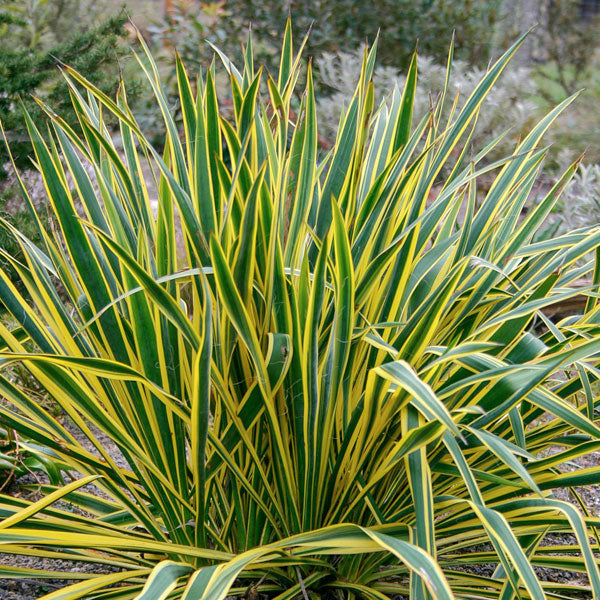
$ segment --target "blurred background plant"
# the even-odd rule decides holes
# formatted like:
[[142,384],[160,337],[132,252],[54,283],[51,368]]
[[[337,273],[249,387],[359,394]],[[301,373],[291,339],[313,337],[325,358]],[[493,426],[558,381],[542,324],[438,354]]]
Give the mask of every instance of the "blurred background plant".
[[[6,221],[30,239],[37,245],[42,241],[29,209],[19,201],[19,193],[16,185],[12,182],[0,189],[0,218]],[[0,248],[9,255],[20,261],[23,257],[18,244],[14,242],[14,238],[6,228],[0,226]],[[5,254],[0,254],[0,266],[5,272],[9,273],[12,281],[23,291],[11,260],[7,258]],[[47,227],[47,215],[44,203],[39,202],[38,207],[38,215],[43,225]]]
[[[522,134],[526,127],[567,96],[582,88],[586,88],[574,107],[559,119],[552,138],[553,147],[546,172],[550,179],[584,151],[587,163],[600,163],[599,129],[596,108],[600,99],[600,75],[598,51],[598,3],[594,0],[497,0],[464,0],[452,2],[445,0],[384,0],[366,10],[362,3],[352,0],[299,2],[295,0],[223,0],[205,3],[198,0],[171,0],[166,14],[155,8],[151,23],[144,28],[157,56],[173,111],[178,111],[178,100],[174,92],[175,70],[171,49],[176,48],[183,60],[194,68],[207,65],[214,53],[207,41],[216,45],[235,60],[240,56],[240,45],[246,38],[248,25],[252,26],[255,57],[272,71],[288,12],[293,15],[295,32],[302,33],[311,28],[306,55],[320,66],[314,82],[321,101],[320,112],[325,120],[323,134],[331,136],[336,127],[341,103],[357,79],[359,60],[356,48],[365,40],[380,38],[377,77],[387,83],[396,79],[401,85],[408,59],[417,45],[420,53],[421,90],[432,94],[433,101],[442,85],[449,38],[455,35],[455,59],[453,91],[460,91],[463,102],[493,56],[498,53],[527,28],[537,25],[520,53],[518,64],[500,83],[497,97],[490,99],[479,118],[478,135],[485,136],[511,128],[512,133],[498,150],[498,154]],[[141,123],[147,126],[150,139],[159,140],[164,134],[150,108],[139,106]],[[137,24],[142,14],[134,0],[127,5]],[[427,109],[427,100],[422,100],[421,115]],[[219,87],[225,93],[227,82],[222,81]]]
[[600,164],[588,165],[582,164],[573,179],[567,187],[559,203],[559,213],[563,230],[568,231],[600,222]]
[[[243,35],[247,35],[247,28],[243,31],[239,19],[234,18],[228,4],[224,0],[209,2],[200,2],[196,0],[173,0],[169,5],[169,11],[156,13],[144,29],[145,36],[155,52],[157,65],[160,71],[166,97],[177,122],[181,122],[181,110],[176,83],[177,75],[175,58],[177,54],[184,63],[191,66],[191,72],[197,74],[210,63],[215,53],[210,43],[234,55],[240,45]],[[152,91],[146,82],[141,82],[142,90],[135,105],[137,118],[149,139],[158,144],[165,136],[164,124],[152,100]],[[226,89],[224,80],[220,86],[221,90]]]
[[268,40],[277,48],[282,38],[288,13],[293,15],[295,29],[300,33],[312,27],[306,54],[317,56],[323,52],[350,51],[363,39],[373,40],[379,32],[381,42],[379,59],[382,63],[405,67],[418,39],[420,51],[443,61],[447,50],[448,40],[455,30],[456,56],[474,64],[481,64],[488,61],[493,50],[488,32],[494,29],[500,13],[501,0],[465,0],[458,2],[454,0],[385,0],[367,5],[355,0],[339,0],[334,2],[323,0],[308,2],[297,0],[280,0],[267,2],[259,0],[231,0],[226,3],[230,11],[239,17],[244,24],[251,22],[256,35]]
[[[13,143],[25,138],[18,130],[20,98],[41,117],[29,94],[36,94],[49,101],[59,113],[68,96],[56,73],[56,56],[71,65],[108,92],[114,91],[119,75],[118,58],[126,81],[129,77],[126,18],[128,14],[154,50],[173,114],[180,110],[174,87],[175,75],[174,48],[193,72],[206,65],[215,55],[209,41],[237,60],[250,24],[253,31],[254,55],[272,71],[288,13],[293,14],[295,31],[302,33],[311,28],[306,54],[318,64],[321,77],[314,80],[319,97],[332,96],[321,103],[321,115],[326,121],[323,133],[334,131],[344,92],[356,82],[356,48],[362,41],[374,39],[379,31],[380,47],[378,74],[383,80],[401,80],[409,58],[418,43],[423,76],[419,86],[434,98],[440,88],[449,37],[455,33],[456,81],[453,86],[464,99],[491,59],[525,29],[539,23],[520,54],[521,67],[505,78],[498,93],[483,110],[478,130],[483,135],[503,131],[510,120],[513,141],[535,119],[579,88],[587,88],[578,101],[557,123],[553,141],[556,147],[548,167],[556,173],[566,165],[556,157],[572,160],[585,151],[587,163],[600,163],[596,109],[600,96],[600,79],[598,65],[598,3],[594,0],[458,0],[383,0],[368,9],[355,0],[301,2],[296,0],[168,0],[83,0],[0,0],[0,26],[4,43],[0,52],[0,115]],[[149,138],[156,141],[165,135],[149,101],[150,89],[137,89],[128,81],[129,94],[137,93],[140,99],[128,98]],[[30,156],[25,141],[22,149],[15,147],[18,158]],[[224,92],[226,80],[217,85]]]
[[540,74],[548,79],[552,86],[550,90],[541,89],[540,93],[553,103],[557,93],[572,94],[585,86],[594,69],[593,65],[598,42],[598,26],[600,22],[598,14],[589,10],[584,12],[584,7],[593,4],[574,0],[541,0],[538,4],[537,18],[540,26],[533,38],[536,48],[536,60],[544,65],[540,70]]
[[0,5],[0,10],[20,26],[3,31],[3,39],[8,39],[19,46],[34,49],[38,49],[62,42],[66,36],[91,29],[107,17],[107,12],[116,12],[119,8],[108,0],[96,0],[92,2],[82,2],[78,0],[1,0]]
[[[471,141],[474,147],[481,148],[484,140],[490,140],[502,135],[510,126],[510,132],[495,149],[490,158],[505,156],[513,149],[515,140],[536,119],[537,111],[533,98],[538,88],[531,76],[531,70],[526,67],[514,67],[506,72],[496,84],[494,94],[486,98],[479,115],[476,133]],[[331,95],[319,99],[317,108],[324,136],[332,138],[338,126],[340,113],[352,98],[353,89],[360,76],[362,53],[358,50],[353,52],[323,53],[317,63],[318,77],[324,87],[331,91]],[[418,91],[413,111],[417,119],[423,118],[437,101],[445,85],[446,68],[433,57],[420,54],[417,59],[419,68]],[[456,59],[453,64],[447,95],[458,100],[454,110],[460,110],[485,73],[484,69],[470,65],[465,61]],[[406,76],[396,67],[380,65],[375,68],[373,77],[376,90],[404,89]],[[451,104],[446,111],[446,121],[452,109]],[[386,99],[381,95],[376,101],[376,105]]]
[[537,83],[536,103],[539,111],[544,112],[568,95],[581,91],[580,96],[571,110],[556,122],[555,142],[565,161],[556,165],[560,168],[578,155],[585,153],[585,162],[590,163],[600,163],[600,121],[598,117],[598,104],[600,100],[600,57],[599,53],[600,3],[595,0],[542,0],[536,4],[535,19],[539,24],[532,37],[532,48],[530,56],[532,71]]
[[[64,109],[70,100],[67,86],[59,74],[58,66],[62,61],[82,71],[105,92],[114,94],[119,84],[120,74],[119,60],[128,53],[126,15],[123,10],[107,15],[107,9],[112,5],[102,0],[90,3],[68,0],[1,0],[0,5],[0,36],[2,40],[0,47],[0,118],[18,165],[27,165],[31,154],[31,148],[24,129],[21,106],[25,106],[36,119],[43,119],[41,110],[35,100],[35,96],[50,103],[57,113],[68,118],[70,113]],[[0,177],[6,177],[5,163],[7,156],[3,147],[0,151]],[[71,116],[69,124],[76,125]]]
[[[209,41],[221,47],[230,45],[231,36],[234,20],[230,19],[232,13],[228,9],[224,0],[206,3],[199,3],[194,0],[183,0],[173,4],[172,9],[154,24],[147,28],[155,47],[162,48],[163,52],[159,58],[174,66],[173,49],[176,49],[182,60],[197,72],[210,61],[214,52],[205,41]],[[167,82],[172,84],[175,77],[175,69],[168,76]],[[240,32],[236,30],[238,37]]]

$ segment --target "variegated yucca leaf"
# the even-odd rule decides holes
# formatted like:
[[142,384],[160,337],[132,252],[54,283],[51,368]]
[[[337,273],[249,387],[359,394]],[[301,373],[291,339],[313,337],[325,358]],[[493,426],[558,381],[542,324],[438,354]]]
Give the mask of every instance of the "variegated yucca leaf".
[[[231,107],[219,100],[216,65],[197,75],[176,64],[182,123],[176,122],[153,60],[142,40],[140,62],[167,130],[163,148],[151,145],[129,107],[124,87],[111,99],[67,66],[65,72],[80,130],[73,130],[47,107],[49,130],[25,116],[50,207],[52,226],[37,246],[3,222],[23,250],[22,263],[6,255],[28,293],[27,299],[1,271],[0,298],[17,327],[0,326],[0,422],[24,439],[28,450],[72,475],[65,487],[43,484],[37,502],[4,495],[0,500],[0,553],[74,561],[73,584],[45,596],[49,599],[219,600],[231,595],[290,599],[314,593],[325,599],[566,598],[576,587],[542,580],[536,566],[588,574],[582,592],[600,598],[598,517],[589,514],[575,489],[600,483],[600,466],[562,473],[559,466],[600,449],[596,391],[600,368],[598,282],[600,229],[591,227],[542,241],[534,236],[576,170],[575,163],[533,209],[523,213],[544,160],[543,134],[572,98],[548,114],[504,161],[485,160],[497,141],[472,152],[470,141],[480,107],[521,43],[521,39],[490,68],[462,109],[446,119],[453,98],[440,97],[425,121],[411,123],[418,73],[413,59],[404,90],[392,90],[386,103],[375,107],[372,77],[376,48],[366,49],[361,76],[329,153],[320,148],[312,71],[294,51],[288,23],[278,75],[255,69],[249,41],[241,71],[217,51],[231,84]],[[20,362],[60,410],[60,416],[13,383],[9,367]],[[588,297],[584,314],[552,321],[547,309],[582,292]],[[0,565],[1,578],[65,578],[60,574]],[[554,489],[569,487],[579,506],[557,499]],[[22,195],[35,211],[27,190],[19,178]]]

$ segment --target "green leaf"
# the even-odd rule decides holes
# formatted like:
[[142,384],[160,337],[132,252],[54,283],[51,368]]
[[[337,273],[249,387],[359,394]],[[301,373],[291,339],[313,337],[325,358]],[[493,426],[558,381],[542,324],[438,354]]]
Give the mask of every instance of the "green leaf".
[[193,571],[192,566],[185,564],[177,563],[170,561],[160,561],[154,568],[150,574],[140,594],[136,596],[136,600],[164,600],[169,597],[171,593],[175,588],[179,579]]

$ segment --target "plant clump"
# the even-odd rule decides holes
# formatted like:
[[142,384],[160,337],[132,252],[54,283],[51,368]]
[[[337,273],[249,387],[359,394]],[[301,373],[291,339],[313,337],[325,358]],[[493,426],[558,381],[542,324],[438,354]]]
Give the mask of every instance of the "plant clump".
[[[177,84],[184,128],[177,129],[150,52],[139,58],[165,125],[166,137],[159,150],[148,141],[130,109],[124,86],[113,99],[69,66],[64,70],[80,132],[45,106],[51,129],[47,139],[27,112],[25,118],[55,225],[48,232],[39,221],[36,245],[6,220],[2,225],[20,247],[21,259],[10,260],[29,298],[0,269],[0,298],[17,325],[0,325],[0,422],[29,443],[27,449],[72,475],[66,484],[46,484],[38,501],[0,495],[0,547],[5,553],[98,564],[100,572],[70,573],[75,582],[46,599],[221,599],[231,596],[289,599],[314,593],[325,599],[435,598],[558,599],[579,592],[600,597],[597,559],[599,518],[555,496],[553,490],[598,484],[599,466],[563,473],[559,466],[600,449],[596,382],[599,376],[598,227],[585,227],[539,242],[534,237],[578,168],[575,162],[530,212],[521,215],[545,158],[541,137],[573,99],[566,100],[535,125],[506,158],[485,161],[502,138],[491,139],[472,153],[469,146],[480,109],[522,41],[500,56],[456,109],[447,84],[425,116],[413,120],[418,69],[413,57],[402,89],[394,89],[388,102],[377,103],[373,81],[376,47],[365,49],[358,80],[328,153],[319,151],[317,106],[310,64],[299,106],[292,107],[302,67],[301,52],[294,52],[288,21],[277,74],[255,68],[250,38],[240,71],[222,54],[230,85],[234,111],[223,111],[215,86],[216,65],[197,75],[177,61]],[[8,377],[14,363],[20,363],[70,420],[69,426]],[[545,310],[581,292],[588,299],[582,314],[554,322]],[[545,580],[536,567],[564,569],[590,577],[578,587]],[[3,578],[53,577],[55,573],[0,565]],[[118,121],[121,153],[106,122],[109,117]],[[493,174],[493,183],[480,195],[479,181]],[[592,282],[583,291],[574,284],[585,276]],[[565,546],[555,534],[568,534],[574,543]]]

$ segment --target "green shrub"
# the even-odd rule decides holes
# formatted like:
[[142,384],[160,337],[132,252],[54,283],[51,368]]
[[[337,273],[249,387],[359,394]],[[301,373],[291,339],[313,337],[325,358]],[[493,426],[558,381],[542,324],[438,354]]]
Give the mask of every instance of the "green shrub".
[[25,475],[32,474],[37,478],[39,473],[44,473],[49,479],[52,485],[64,484],[64,479],[60,470],[63,465],[59,464],[52,457],[44,456],[39,452],[30,448],[29,444],[18,438],[14,431],[0,428],[0,492],[8,493],[19,477]]
[[[411,122],[417,72],[413,60],[403,92],[394,92],[390,106],[373,105],[374,49],[366,54],[356,91],[341,121],[335,145],[325,157],[318,156],[316,106],[311,69],[296,119],[289,106],[300,71],[288,24],[277,76],[255,70],[250,47],[241,73],[229,63],[235,114],[231,122],[220,116],[213,71],[203,73],[195,90],[182,64],[177,69],[185,131],[177,131],[149,55],[142,61],[167,127],[164,154],[148,143],[129,109],[123,88],[113,101],[71,68],[66,73],[83,138],[52,113],[52,144],[45,142],[32,118],[25,116],[56,224],[36,248],[15,232],[25,258],[14,265],[33,300],[28,304],[1,271],[0,297],[20,325],[11,329],[0,324],[2,369],[20,361],[71,419],[70,429],[1,375],[0,419],[82,477],[63,487],[44,486],[45,496],[35,503],[3,496],[0,505],[0,544],[6,552],[98,564],[98,573],[69,573],[81,581],[47,598],[223,599],[227,596],[354,598],[565,598],[573,586],[539,580],[535,566],[589,573],[589,584],[576,589],[599,597],[600,577],[595,556],[600,520],[553,496],[553,489],[598,484],[600,468],[561,473],[559,466],[600,448],[593,384],[598,378],[600,308],[595,285],[589,288],[585,314],[553,324],[543,310],[580,292],[573,283],[598,267],[576,263],[600,242],[600,230],[588,227],[537,244],[531,240],[574,172],[574,164],[535,209],[520,217],[545,155],[539,139],[570,99],[548,114],[503,162],[481,167],[493,141],[467,161],[462,153],[482,101],[517,49],[517,43],[493,65],[447,127],[439,125],[445,99],[414,127]],[[102,121],[110,112],[119,120],[125,158],[117,150]],[[481,202],[477,198],[478,178],[493,171],[496,180]],[[35,577],[37,572],[0,565],[3,577]],[[432,189],[447,162],[455,164],[437,192]],[[80,507],[82,515],[52,505],[60,499]],[[572,547],[547,534],[574,533]],[[86,218],[77,217],[75,196],[82,202]],[[477,565],[493,565],[483,575]]]
[[[11,142],[14,157],[19,165],[24,167],[29,165],[32,152],[22,117],[21,104],[25,105],[36,122],[42,119],[43,112],[37,104],[35,96],[50,103],[55,111],[68,120],[70,125],[76,125],[72,111],[66,110],[70,104],[68,87],[59,74],[58,67],[61,61],[77,69],[107,93],[114,94],[119,84],[119,69],[116,60],[129,51],[125,43],[124,16],[104,17],[95,25],[85,21],[72,23],[64,14],[74,12],[69,5],[78,3],[67,2],[68,6],[59,11],[57,6],[65,3],[53,1],[31,3],[20,1],[0,4],[0,33],[3,42],[0,48],[0,119]],[[0,177],[5,175],[3,165],[8,159],[3,147],[0,153]]]
[[485,1],[481,0],[382,0],[368,6],[355,0],[338,0],[334,2],[319,0],[310,2],[282,0],[267,2],[256,0],[228,0],[225,4],[229,12],[245,24],[251,23],[254,33],[263,40],[270,40],[272,45],[278,46],[285,30],[285,23],[290,13],[293,17],[295,26],[302,30],[312,27],[307,52],[317,58],[323,51],[352,50],[359,40],[374,40],[379,33],[381,42],[379,61],[397,66],[407,66],[418,38],[419,50],[443,62],[447,51],[447,41],[455,32],[457,56],[474,64],[485,64],[490,57],[492,33],[500,15],[502,0]]
[[555,73],[540,72],[548,78],[546,85],[558,84],[562,89],[564,94],[572,94],[584,87],[587,87],[594,68],[593,62],[595,53],[599,46],[598,29],[600,22],[600,15],[589,14],[582,18],[582,3],[578,0],[543,0],[537,4],[537,15],[540,25],[536,40],[538,57],[547,63],[552,63]]

